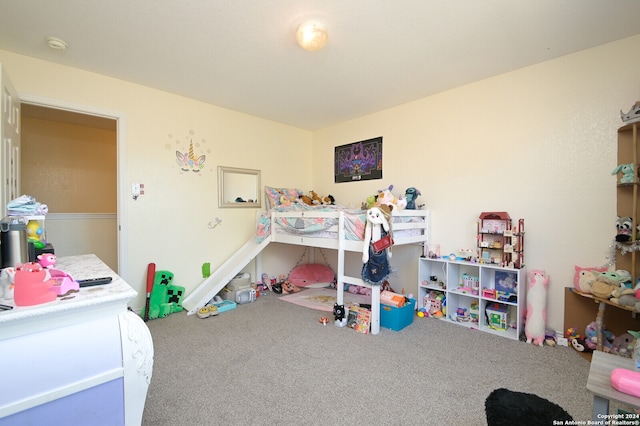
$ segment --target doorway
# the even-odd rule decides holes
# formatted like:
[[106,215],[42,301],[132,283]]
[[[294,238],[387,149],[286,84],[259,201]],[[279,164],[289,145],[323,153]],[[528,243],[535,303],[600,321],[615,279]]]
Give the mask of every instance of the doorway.
[[45,221],[47,243],[52,243],[57,255],[61,256],[94,253],[124,279],[126,268],[124,257],[121,215],[122,210],[121,169],[123,118],[120,114],[37,99],[26,99],[22,96],[21,111],[21,145],[21,193],[35,196],[37,201],[47,204],[50,208]]

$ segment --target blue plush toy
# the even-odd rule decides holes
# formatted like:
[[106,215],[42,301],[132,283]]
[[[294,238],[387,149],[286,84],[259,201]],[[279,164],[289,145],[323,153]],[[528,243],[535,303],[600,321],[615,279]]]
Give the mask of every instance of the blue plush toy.
[[405,196],[407,202],[406,209],[416,209],[416,201],[417,197],[421,195],[420,191],[414,187],[409,187],[411,188],[406,189]]
[[622,176],[619,183],[633,183],[635,180],[635,168],[633,163],[628,164],[621,164],[613,170],[611,174],[614,175],[619,174],[617,173],[622,172]]

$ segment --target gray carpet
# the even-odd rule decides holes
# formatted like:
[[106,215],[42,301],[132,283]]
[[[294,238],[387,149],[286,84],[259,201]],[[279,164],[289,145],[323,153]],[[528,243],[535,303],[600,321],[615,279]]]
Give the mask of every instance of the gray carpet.
[[415,318],[413,324],[398,332],[382,328],[379,335],[364,335],[349,329],[319,324],[320,317],[327,314],[278,300],[276,295],[271,293],[255,301],[206,320],[180,313],[147,322],[154,340],[155,357],[153,375],[144,412],[143,425],[185,425],[208,424],[241,425],[324,425],[347,424],[393,425],[485,425],[484,400],[492,390],[501,387],[539,395],[560,405],[578,421],[591,419],[592,395],[585,389],[590,363],[568,347],[538,347],[433,319]]

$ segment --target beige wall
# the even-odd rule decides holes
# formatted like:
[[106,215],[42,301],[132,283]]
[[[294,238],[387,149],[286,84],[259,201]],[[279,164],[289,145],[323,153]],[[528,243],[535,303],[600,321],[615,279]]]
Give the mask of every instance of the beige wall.
[[[476,219],[481,211],[507,211],[515,218],[526,218],[526,262],[529,269],[544,269],[551,275],[548,324],[553,329],[563,329],[563,287],[570,285],[574,265],[589,266],[606,263],[615,229],[615,177],[610,175],[616,164],[616,129],[620,126],[619,109],[628,109],[640,96],[640,57],[631,54],[640,50],[640,35],[484,80],[312,133],[133,84],[1,51],[0,58],[18,91],[126,113],[126,182],[145,182],[147,194],[135,202],[129,199],[126,207],[129,223],[127,246],[129,254],[128,280],[140,293],[144,293],[144,272],[149,261],[176,273],[177,283],[191,289],[201,282],[200,265],[206,261],[218,266],[251,235],[254,210],[221,210],[217,208],[215,165],[262,169],[263,185],[311,188],[322,194],[333,193],[338,203],[355,206],[378,189],[392,184],[399,189],[416,185],[422,192],[421,200],[432,213],[432,241],[441,243],[443,253],[475,245]],[[335,184],[330,169],[334,146],[379,136],[384,138],[384,179],[375,181]],[[202,142],[207,151],[207,167],[203,175],[178,173],[174,162],[175,141],[185,142],[189,137]],[[417,279],[415,250],[394,251],[396,271],[394,286],[415,292]],[[292,263],[298,260],[299,249],[282,250]],[[224,223],[210,231],[205,225],[218,215]],[[297,159],[282,168],[282,153]],[[352,271],[360,266],[357,256],[350,261]],[[269,247],[271,257],[281,252]],[[144,299],[139,294],[137,308]]]
[[116,144],[117,138],[115,130],[110,130],[74,124],[28,117],[23,115],[21,141],[21,185],[22,193],[32,195],[40,202],[47,204],[50,213],[117,213],[117,173]]
[[[640,35],[474,83],[318,131],[314,135],[314,161],[313,184],[317,191],[332,193],[339,202],[357,203],[378,189],[392,184],[400,190],[415,185],[423,194],[419,200],[431,211],[432,241],[441,244],[442,254],[475,247],[476,219],[482,211],[508,211],[512,218],[525,218],[525,261],[528,269],[543,269],[550,275],[547,324],[554,329],[563,330],[563,288],[572,284],[574,265],[593,266],[607,263],[610,243],[615,235],[615,177],[610,174],[616,166],[616,129],[621,126],[619,109],[628,110],[640,97],[640,55]],[[332,160],[334,146],[383,135],[384,179],[376,181],[336,184],[323,166]],[[417,277],[414,266],[400,268],[399,282],[411,284],[415,293]]]
[[[254,233],[255,209],[218,209],[217,204],[217,166],[261,169],[263,185],[311,187],[311,133],[306,131],[131,83],[0,50],[0,60],[20,95],[113,112],[123,116],[125,124],[123,145],[126,161],[122,168],[120,188],[127,194],[125,205],[120,206],[125,215],[127,267],[119,272],[139,293],[138,298],[130,304],[136,310],[144,305],[145,275],[148,262],[156,262],[157,268],[174,272],[177,285],[185,286],[188,292],[202,282],[201,265],[209,261],[213,268],[221,264]],[[187,151],[191,140],[197,153],[206,154],[205,168],[199,173],[180,171],[176,161],[176,150]],[[145,194],[136,201],[128,196],[132,182],[145,183]],[[211,230],[207,225],[218,216],[223,224]],[[283,153],[296,160],[283,166]]]

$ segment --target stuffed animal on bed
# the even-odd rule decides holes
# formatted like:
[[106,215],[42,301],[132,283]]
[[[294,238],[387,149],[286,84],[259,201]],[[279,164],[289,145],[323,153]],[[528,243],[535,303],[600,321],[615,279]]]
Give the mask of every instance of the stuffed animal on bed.
[[361,208],[363,210],[367,210],[375,205],[376,205],[377,199],[377,195],[372,195],[368,197],[367,197],[365,201],[365,202],[362,203]]
[[414,187],[409,187],[411,188],[407,188],[405,192],[405,196],[407,201],[406,209],[411,210],[416,209],[416,201],[417,197],[421,195],[420,191]]
[[546,307],[547,293],[549,278],[545,271],[537,270],[531,270],[529,274],[527,298],[526,299],[527,303],[525,329],[525,334],[527,338],[527,343],[532,343],[538,346],[542,346],[545,339],[546,315]]
[[335,203],[335,198],[331,195],[330,194],[322,198],[322,204],[325,205],[334,205]]
[[392,193],[393,187],[391,184],[388,188],[384,189],[378,191],[377,204],[393,206],[396,205],[398,198]]

